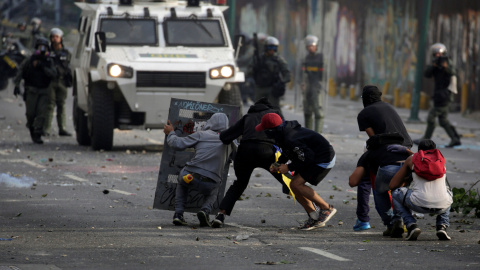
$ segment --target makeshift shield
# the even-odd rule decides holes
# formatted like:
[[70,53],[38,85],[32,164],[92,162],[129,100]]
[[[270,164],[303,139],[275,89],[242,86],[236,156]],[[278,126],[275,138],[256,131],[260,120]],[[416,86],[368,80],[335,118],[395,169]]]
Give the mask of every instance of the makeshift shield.
[[[226,105],[179,99],[172,98],[171,100],[168,118],[176,130],[181,130],[181,137],[187,136],[199,130],[214,113],[225,113],[229,119],[230,126],[234,124],[239,120],[240,114],[240,106]],[[176,151],[169,147],[165,137],[164,145],[158,178],[153,207],[157,209],[170,210],[175,210],[175,197],[178,175],[187,162],[192,158],[194,154],[193,149],[188,149],[184,151]],[[190,212],[198,212],[204,200],[203,195],[192,189],[189,193],[185,207],[185,211]],[[218,190],[218,197],[212,208],[213,213],[217,212],[220,203],[224,196],[225,189],[229,168],[229,158],[227,158],[220,187]]]

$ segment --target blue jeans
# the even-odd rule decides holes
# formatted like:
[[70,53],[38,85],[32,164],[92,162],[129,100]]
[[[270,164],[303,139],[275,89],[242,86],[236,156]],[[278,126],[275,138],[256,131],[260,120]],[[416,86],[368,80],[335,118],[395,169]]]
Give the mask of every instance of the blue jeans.
[[370,177],[368,175],[367,177],[363,177],[361,181],[357,187],[357,207],[356,214],[358,219],[363,222],[368,222],[370,221],[369,214],[369,197],[371,193],[372,186],[371,185]]
[[401,219],[400,213],[395,208],[393,211],[390,197],[388,191],[380,190],[378,188],[385,185],[386,182],[388,187],[388,184],[396,173],[402,166],[396,165],[388,165],[379,168],[375,179],[375,184],[374,195],[375,205],[376,209],[380,216],[385,226],[392,226],[394,222]]
[[185,210],[185,205],[187,201],[188,197],[188,193],[189,189],[194,189],[198,191],[203,197],[203,203],[200,209],[208,214],[212,211],[213,205],[217,199],[220,183],[208,182],[204,182],[194,177],[190,183],[186,183],[183,179],[183,175],[184,176],[191,173],[182,168],[177,180],[178,181],[176,189],[175,206],[175,213],[183,214]]
[[412,224],[416,223],[416,219],[413,217],[412,212],[413,211],[420,213],[437,214],[436,221],[436,225],[444,225],[449,228],[449,218],[450,206],[444,209],[436,211],[432,211],[422,207],[416,205],[411,202],[410,198],[412,190],[403,187],[397,189],[392,192],[393,204],[396,210],[398,210],[402,217],[404,222],[407,227]]

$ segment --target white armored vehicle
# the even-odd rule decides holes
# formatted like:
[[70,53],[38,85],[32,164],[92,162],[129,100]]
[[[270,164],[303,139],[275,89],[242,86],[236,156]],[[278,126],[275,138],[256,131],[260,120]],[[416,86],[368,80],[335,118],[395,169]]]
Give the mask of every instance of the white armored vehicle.
[[244,74],[238,70],[235,62],[233,46],[223,14],[228,7],[201,3],[197,0],[180,1],[104,0],[96,4],[84,3],[75,3],[82,10],[78,26],[80,36],[71,61],[74,77],[73,89],[74,101],[73,115],[77,141],[81,145],[91,145],[94,150],[103,149],[108,150],[112,148],[114,129],[130,129],[134,128],[151,129],[162,128],[167,121],[171,98],[237,105],[241,105],[240,93],[235,84],[244,80]]

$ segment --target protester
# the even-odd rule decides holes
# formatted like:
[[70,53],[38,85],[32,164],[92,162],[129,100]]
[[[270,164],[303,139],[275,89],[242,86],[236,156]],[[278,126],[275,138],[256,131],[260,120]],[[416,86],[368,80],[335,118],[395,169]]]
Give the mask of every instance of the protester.
[[[257,132],[264,131],[267,137],[275,139],[275,144],[281,148],[282,152],[277,164],[272,164],[270,171],[274,173],[279,172],[283,174],[293,171],[295,172],[290,184],[292,190],[299,202],[309,214],[309,219],[298,229],[309,230],[324,227],[337,211],[333,206],[327,203],[311,188],[304,184],[308,183],[315,186],[319,184],[334,166],[336,156],[333,148],[329,142],[320,134],[312,130],[301,127],[297,121],[284,121],[277,113],[268,113],[263,116],[260,123],[256,127]],[[320,210],[316,210],[314,204],[318,206]],[[287,160],[291,162],[286,164]]]
[[[400,117],[394,108],[388,103],[381,101],[381,93],[377,86],[371,85],[365,85],[362,90],[362,101],[365,108],[357,115],[357,120],[360,132],[364,130],[369,137],[370,143],[375,149],[388,156],[383,160],[377,158],[366,159],[367,164],[363,164],[365,168],[369,167],[372,186],[374,189],[374,196],[376,208],[388,230],[384,231],[384,236],[399,237],[400,227],[402,227],[400,216],[392,210],[390,196],[387,189],[380,190],[380,186],[387,186],[394,174],[400,169],[401,164],[397,162],[403,160],[408,156],[398,157],[386,153],[386,145],[400,141],[401,144],[409,148],[412,146],[412,141]],[[381,134],[396,134],[393,138],[393,142],[388,140],[391,136]],[[387,141],[380,144],[379,140]],[[367,149],[374,150],[369,148],[369,144],[367,142]]]
[[365,108],[357,115],[357,120],[360,131],[365,131],[369,137],[370,137],[376,134],[392,133],[397,132],[404,140],[402,145],[411,148],[413,144],[411,139],[405,127],[403,122],[393,106],[385,102],[381,101],[381,96],[382,94],[378,87],[373,85],[367,85],[363,87],[362,94],[362,101]]
[[219,138],[219,133],[228,128],[229,122],[227,116],[223,113],[215,113],[211,117],[200,130],[185,137],[179,137],[170,121],[164,127],[164,132],[167,136],[167,142],[169,146],[176,150],[184,150],[188,148],[195,148],[195,153],[192,159],[186,163],[185,167],[179,173],[175,199],[175,213],[173,219],[174,225],[187,225],[183,215],[184,212],[189,190],[194,189],[204,196],[204,200],[200,210],[197,214],[201,226],[211,226],[209,218],[213,205],[217,201],[218,190],[222,181],[222,176],[229,150],[229,147],[221,142]]
[[[360,181],[353,183],[349,183],[350,187],[357,187],[357,207],[356,211],[357,219],[353,227],[353,231],[359,231],[366,230],[371,228],[370,222],[369,211],[370,210],[369,203],[369,198],[371,193],[372,185],[370,178],[370,173],[367,169],[361,177]],[[367,150],[365,144],[364,149],[364,154]]]
[[[413,155],[408,157],[401,169],[395,174],[390,183],[389,188],[393,190],[392,195],[394,207],[400,212],[403,220],[408,230],[406,240],[416,240],[420,234],[421,230],[416,223],[416,219],[412,216],[412,211],[437,215],[436,220],[436,235],[441,240],[449,240],[451,239],[447,232],[449,225],[449,214],[451,205],[453,201],[451,192],[446,181],[445,167],[443,166],[442,176],[433,180],[428,180],[420,176],[414,166],[416,162]],[[429,139],[422,140],[418,147],[419,152],[435,151],[439,151],[433,141]],[[411,174],[411,182],[409,187],[401,187],[407,183],[407,180]],[[435,160],[431,162],[437,162],[442,160]],[[414,154],[419,155],[420,153]]]
[[[262,116],[268,113],[278,113],[278,110],[273,109],[267,98],[262,98],[250,107],[247,114],[245,115],[230,128],[220,133],[220,138],[224,144],[229,144],[234,140],[241,136],[241,140],[234,161],[234,168],[237,179],[229,188],[220,205],[220,210],[213,221],[212,226],[217,228],[223,226],[226,215],[230,215],[236,202],[246,189],[252,173],[255,168],[262,168],[268,171],[271,164],[275,162],[275,157],[276,149],[273,144],[274,140],[266,136],[264,132],[256,132],[255,127],[261,120]],[[284,192],[288,193],[288,188],[283,181],[282,174],[276,173],[271,173],[276,180],[282,184]]]
[[[383,236],[389,236],[395,238],[401,237],[404,231],[400,214],[396,209],[392,209],[388,186],[392,177],[400,168],[403,161],[408,157],[408,153],[404,151],[399,152],[391,149],[392,145],[386,144],[374,146],[370,146],[368,151],[363,154],[358,161],[356,168],[349,178],[349,185],[352,187],[358,186],[364,177],[372,176],[374,173],[372,184],[375,203],[375,207],[382,220],[383,224],[388,228],[383,232]],[[396,140],[390,142],[401,144],[403,140],[399,135]],[[375,135],[371,138],[375,139],[385,135]],[[370,145],[367,142],[367,147]]]

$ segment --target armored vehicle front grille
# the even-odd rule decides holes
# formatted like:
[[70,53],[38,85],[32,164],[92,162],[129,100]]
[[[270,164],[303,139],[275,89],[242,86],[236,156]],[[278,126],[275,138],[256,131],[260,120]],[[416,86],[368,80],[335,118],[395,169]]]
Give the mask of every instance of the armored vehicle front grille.
[[146,71],[137,71],[137,78],[136,87],[171,87],[194,88],[206,88],[206,72],[168,72]]

